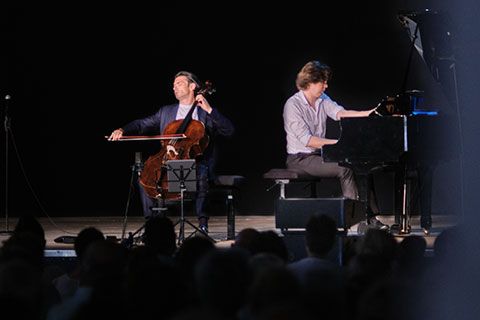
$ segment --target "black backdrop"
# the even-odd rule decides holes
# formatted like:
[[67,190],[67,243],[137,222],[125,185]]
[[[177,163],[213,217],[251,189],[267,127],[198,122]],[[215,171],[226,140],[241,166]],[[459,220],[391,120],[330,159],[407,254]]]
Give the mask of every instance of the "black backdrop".
[[[294,92],[293,79],[300,65],[313,58],[328,62],[336,72],[328,93],[346,107],[371,106],[382,96],[396,92],[403,75],[408,43],[394,21],[396,8],[415,9],[440,6],[450,12],[456,24],[458,78],[464,151],[462,161],[465,174],[463,181],[464,222],[460,238],[449,245],[456,254],[444,264],[448,268],[439,272],[446,277],[436,292],[425,292],[425,296],[431,298],[424,311],[436,318],[445,319],[452,313],[461,319],[473,319],[478,312],[477,304],[479,280],[477,269],[480,262],[478,246],[478,193],[480,181],[478,138],[480,134],[478,123],[480,92],[478,88],[480,70],[479,3],[475,0],[441,1],[405,1],[387,7],[387,1],[361,2],[338,1],[329,7],[321,3],[304,8],[295,2],[260,10],[255,6],[242,3],[209,8],[200,3],[196,7],[184,8],[90,5],[59,7],[30,7],[2,2],[0,9],[0,93],[13,95],[11,111],[16,142],[32,186],[46,209],[51,215],[84,214],[117,214],[123,211],[135,146],[105,143],[103,136],[127,121],[153,112],[160,105],[171,99],[171,76],[180,69],[188,69],[214,81],[219,90],[214,102],[237,126],[237,135],[230,141],[224,141],[218,171],[245,174],[249,180],[249,192],[243,198],[243,213],[269,211],[269,195],[264,190],[260,176],[265,169],[283,164],[284,140],[280,115],[284,100]],[[31,212],[38,213],[39,209],[24,181],[17,161],[11,161],[11,213]],[[420,73],[411,77],[422,84],[409,83],[409,87],[423,89],[436,98],[442,95],[426,85],[430,78]],[[448,189],[442,198],[457,197],[461,186],[453,179],[444,179],[433,187],[444,185]],[[458,145],[459,139],[445,140],[445,144]],[[411,69],[421,70],[422,66],[417,59]],[[318,21],[308,20],[313,13],[318,13]],[[5,203],[2,182],[0,202]],[[429,105],[439,105],[432,99]],[[2,160],[2,179],[5,164]]]
[[[418,9],[426,6],[403,1],[393,5],[388,1],[361,2],[337,1],[331,5],[320,4],[303,7],[294,5],[262,8],[240,3],[216,6],[197,4],[189,7],[177,5],[87,5],[33,6],[10,4],[1,13],[2,38],[0,88],[2,95],[12,95],[10,112],[15,140],[29,183],[46,211],[53,216],[84,215],[122,215],[129,190],[130,170],[136,150],[151,154],[157,151],[155,143],[109,143],[103,138],[114,129],[134,119],[152,114],[162,105],[175,102],[172,92],[172,77],[179,69],[195,72],[203,80],[212,80],[218,92],[210,98],[211,103],[235,123],[236,131],[235,137],[218,140],[221,152],[218,157],[217,174],[243,174],[248,180],[242,191],[239,208],[242,214],[271,214],[275,192],[266,193],[269,183],[260,177],[270,168],[283,166],[285,158],[285,137],[283,129],[282,112],[284,101],[296,91],[294,83],[296,74],[304,63],[315,58],[331,65],[334,74],[327,93],[344,107],[361,110],[373,107],[386,95],[395,95],[400,89],[408,60],[409,40],[396,19],[397,9]],[[39,212],[39,206],[23,176],[12,146],[10,146],[10,211],[13,216],[26,212]],[[424,90],[433,84],[420,59],[415,54],[408,88]],[[443,100],[437,96],[435,85],[427,92],[426,102],[438,108]],[[331,123],[330,135],[338,135],[338,127]],[[133,210],[139,215],[139,201],[132,201]],[[2,159],[2,177],[5,163]]]

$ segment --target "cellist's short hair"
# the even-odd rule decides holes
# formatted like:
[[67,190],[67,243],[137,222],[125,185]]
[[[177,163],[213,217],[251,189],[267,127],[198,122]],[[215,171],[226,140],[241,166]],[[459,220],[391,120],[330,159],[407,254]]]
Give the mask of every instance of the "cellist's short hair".
[[186,71],[179,71],[175,76],[174,78],[176,78],[180,76],[184,76],[186,77],[188,82],[196,84],[196,90],[200,89],[201,87],[200,82],[197,76],[194,74],[190,72]]
[[302,67],[301,71],[297,74],[296,85],[299,90],[306,90],[311,83],[315,83],[328,81],[331,77],[331,71],[330,67],[317,61],[310,61]]

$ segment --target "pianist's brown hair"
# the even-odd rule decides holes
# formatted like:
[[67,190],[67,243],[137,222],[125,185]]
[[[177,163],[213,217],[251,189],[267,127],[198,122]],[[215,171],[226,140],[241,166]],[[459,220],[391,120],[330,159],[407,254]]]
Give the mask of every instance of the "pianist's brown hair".
[[328,66],[321,63],[317,61],[310,61],[305,65],[297,75],[296,84],[298,90],[306,90],[311,83],[315,83],[328,81],[331,77],[331,70]]

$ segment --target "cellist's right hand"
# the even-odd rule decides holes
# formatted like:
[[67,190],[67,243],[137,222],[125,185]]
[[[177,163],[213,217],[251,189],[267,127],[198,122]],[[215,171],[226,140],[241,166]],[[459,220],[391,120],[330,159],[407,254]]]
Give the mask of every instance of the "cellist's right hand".
[[117,141],[123,136],[124,130],[120,128],[115,130],[114,130],[110,136],[109,136],[108,140],[111,141]]

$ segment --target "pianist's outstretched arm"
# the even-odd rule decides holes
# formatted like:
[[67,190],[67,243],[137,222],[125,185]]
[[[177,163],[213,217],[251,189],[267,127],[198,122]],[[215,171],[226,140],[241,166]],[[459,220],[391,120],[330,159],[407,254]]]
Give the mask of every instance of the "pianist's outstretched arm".
[[367,117],[376,109],[367,110],[363,111],[349,110],[344,110],[346,109],[342,110],[337,113],[337,120],[339,120],[344,117]]
[[315,136],[311,136],[307,144],[307,148],[308,147],[319,149],[323,147],[325,145],[333,144],[337,143],[338,140],[336,139],[330,139],[317,137]]

